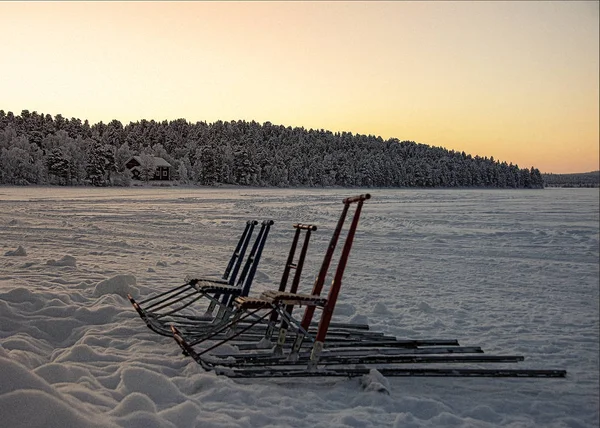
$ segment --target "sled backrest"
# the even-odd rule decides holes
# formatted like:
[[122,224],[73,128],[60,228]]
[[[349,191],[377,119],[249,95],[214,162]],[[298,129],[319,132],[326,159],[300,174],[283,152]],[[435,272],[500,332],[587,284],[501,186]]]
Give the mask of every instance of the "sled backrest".
[[241,236],[229,261],[222,278],[227,281],[231,285],[235,284],[235,280],[251,238],[254,227],[259,223],[255,220],[248,220]]
[[[332,312],[335,302],[341,286],[341,282],[356,230],[364,201],[371,198],[370,193],[343,199],[344,206],[326,252],[318,275],[313,286],[312,296],[320,296],[341,232],[351,204],[356,203],[356,208],[351,226],[348,231],[332,285],[329,292],[328,303]],[[307,306],[305,310],[301,325],[304,330],[308,330],[314,314],[315,306]],[[334,298],[333,302],[329,303],[330,298]],[[321,318],[323,320],[324,313]]]

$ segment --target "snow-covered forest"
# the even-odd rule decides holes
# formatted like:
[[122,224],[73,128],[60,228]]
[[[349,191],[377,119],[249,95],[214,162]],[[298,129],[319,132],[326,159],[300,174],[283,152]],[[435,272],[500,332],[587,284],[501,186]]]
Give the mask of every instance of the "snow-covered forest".
[[342,133],[244,121],[191,123],[184,119],[160,122],[144,120],[124,125],[117,120],[92,124],[77,118],[68,119],[59,114],[55,116],[24,110],[18,116],[0,109],[0,183],[21,185],[34,184],[125,186],[131,185],[131,178],[124,165],[132,155],[150,155],[165,158],[173,167],[173,176],[179,183],[204,185],[225,184],[260,186],[295,187],[341,186],[348,187],[466,187],[543,188],[543,177],[535,167],[521,169],[516,165],[446,149],[393,138],[386,140],[376,136]]
[[543,174],[544,184],[550,187],[600,187],[600,171],[591,171],[593,172],[569,174]]

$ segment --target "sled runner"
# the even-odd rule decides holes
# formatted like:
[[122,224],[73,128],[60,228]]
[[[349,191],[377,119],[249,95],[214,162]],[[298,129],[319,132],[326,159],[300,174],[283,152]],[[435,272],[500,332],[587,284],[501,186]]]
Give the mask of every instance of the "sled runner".
[[[480,347],[461,346],[455,340],[399,340],[369,332],[369,336],[354,331],[346,332],[350,339],[341,339],[329,331],[332,326],[331,319],[342,284],[342,280],[358,224],[363,203],[371,197],[367,194],[343,200],[344,207],[311,294],[281,291],[266,291],[259,297],[240,296],[234,299],[235,314],[228,323],[196,340],[191,340],[175,326],[171,327],[173,337],[185,354],[190,356],[204,368],[229,377],[238,378],[268,377],[273,378],[341,376],[346,377],[362,376],[375,369],[385,376],[524,377],[566,377],[566,370],[543,370],[466,367],[439,367],[440,363],[448,364],[515,363],[525,360],[521,355],[486,355]],[[274,324],[266,320],[281,319],[277,343],[271,351],[257,350],[257,344],[238,342],[242,337],[262,325],[267,333],[274,328]],[[353,204],[357,205],[348,231],[327,297],[321,297],[322,287],[349,208]],[[235,345],[240,352],[216,356],[209,353],[225,343]],[[290,309],[296,306],[306,306],[301,321],[295,320]],[[314,312],[321,309],[321,316],[315,329],[312,322]],[[197,350],[196,345],[210,340],[209,347]],[[292,330],[292,338],[288,337],[288,329]]]
[[[341,353],[337,350],[331,350],[331,355],[324,351],[318,364],[310,365],[311,352],[307,352],[300,358],[295,361],[272,355],[257,356],[253,362],[248,354],[243,362],[237,354],[213,356],[203,356],[187,343],[175,331],[174,338],[182,349],[205,369],[232,378],[346,377],[356,377],[368,374],[373,370],[379,371],[382,375],[394,377],[406,376],[441,377],[529,377],[562,378],[566,376],[565,370],[509,369],[503,368],[489,369],[456,367],[427,367],[422,364],[513,363],[525,360],[522,356],[505,356],[483,355],[483,351],[478,347],[434,348],[407,349],[400,353],[397,349],[387,350],[392,352],[384,352],[372,349],[367,352],[359,350],[352,353]],[[472,353],[478,355],[462,355]]]

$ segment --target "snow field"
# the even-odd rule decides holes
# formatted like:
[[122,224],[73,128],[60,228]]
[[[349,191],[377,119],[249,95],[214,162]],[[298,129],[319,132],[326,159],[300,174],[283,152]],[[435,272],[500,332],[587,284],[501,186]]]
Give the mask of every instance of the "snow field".
[[489,354],[524,354],[526,361],[506,367],[568,369],[568,379],[490,379],[384,378],[376,371],[361,379],[313,380],[234,380],[204,372],[196,363],[182,355],[173,341],[149,331],[124,297],[128,293],[142,297],[181,283],[188,274],[220,275],[247,218],[275,220],[252,291],[256,293],[277,286],[296,222],[316,224],[319,229],[313,235],[301,290],[308,291],[342,207],[341,199],[367,190],[329,189],[176,188],[162,189],[17,188],[1,187],[0,198],[0,426],[243,427],[267,426],[322,427],[426,427],[449,426],[480,427],[596,427],[599,422],[599,266],[598,192],[592,189],[500,190],[368,190],[374,197],[366,202],[333,321],[368,322],[373,329],[404,338],[457,338],[462,345],[480,346]]

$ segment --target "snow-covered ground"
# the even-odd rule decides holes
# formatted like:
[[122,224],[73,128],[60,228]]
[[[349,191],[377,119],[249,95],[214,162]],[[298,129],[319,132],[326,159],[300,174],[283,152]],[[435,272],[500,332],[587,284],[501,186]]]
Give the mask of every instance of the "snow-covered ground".
[[256,293],[277,286],[296,221],[316,224],[302,290],[308,291],[342,206],[340,199],[367,191],[352,189],[156,188],[58,188],[0,187],[0,427],[85,427],[89,426],[160,427],[428,427],[451,426],[480,427],[597,427],[599,423],[599,199],[598,189],[494,190],[369,190],[374,199],[366,201],[334,320],[366,320],[374,329],[405,338],[457,338],[462,345],[480,346],[489,354],[523,354],[526,359],[510,368],[567,369],[567,379],[428,378],[387,378],[389,395],[361,385],[361,379],[310,380],[235,380],[205,372],[180,352],[173,341],[148,330],[123,295],[128,292],[140,297],[181,283],[186,274],[221,274],[246,218],[275,220],[252,292]]

